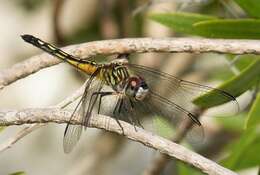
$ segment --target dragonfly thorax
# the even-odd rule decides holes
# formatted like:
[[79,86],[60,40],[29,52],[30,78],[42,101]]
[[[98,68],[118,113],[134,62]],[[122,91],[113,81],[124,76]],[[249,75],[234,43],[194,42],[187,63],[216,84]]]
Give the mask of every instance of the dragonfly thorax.
[[149,91],[148,85],[146,83],[144,79],[138,76],[132,76],[128,78],[124,91],[125,91],[125,95],[131,98],[133,98],[138,101],[142,101],[148,95]]
[[119,63],[112,63],[110,64],[105,64],[101,66],[99,74],[101,79],[103,80],[105,84],[111,87],[116,91],[122,91],[125,85],[126,80],[129,78],[129,73],[127,68],[121,64]]

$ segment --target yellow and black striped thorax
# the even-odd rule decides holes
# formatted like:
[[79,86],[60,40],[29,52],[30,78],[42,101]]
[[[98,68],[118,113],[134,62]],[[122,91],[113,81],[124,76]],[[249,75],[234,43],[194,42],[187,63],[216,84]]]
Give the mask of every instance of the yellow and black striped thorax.
[[22,38],[27,42],[31,44],[56,57],[64,61],[81,70],[89,75],[93,74],[101,65],[100,65],[93,61],[85,60],[80,59],[65,52],[58,48],[53,45],[43,41],[42,40],[31,35],[22,35]]
[[120,63],[112,63],[108,64],[105,64],[100,67],[99,78],[105,82],[105,84],[110,86],[113,87],[117,86],[118,84],[126,82],[130,75],[129,74],[128,68],[124,65]]

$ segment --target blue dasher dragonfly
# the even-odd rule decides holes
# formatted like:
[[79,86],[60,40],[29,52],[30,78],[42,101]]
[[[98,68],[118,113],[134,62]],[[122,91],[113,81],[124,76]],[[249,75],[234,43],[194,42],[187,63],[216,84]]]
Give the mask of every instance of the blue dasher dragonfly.
[[[98,113],[102,113],[103,107],[102,101],[108,97],[116,97],[114,101],[110,101],[107,103],[113,103],[111,115],[116,119],[123,132],[123,129],[119,121],[119,119],[127,120],[135,126],[136,125],[142,126],[136,116],[139,114],[145,114],[148,112],[157,115],[163,116],[174,121],[182,121],[182,119],[187,119],[193,122],[197,127],[202,127],[201,123],[198,118],[195,112],[192,112],[194,107],[192,100],[201,95],[210,91],[214,90],[219,98],[225,99],[226,102],[231,101],[236,105],[238,105],[235,97],[226,91],[195,83],[180,79],[172,75],[145,66],[134,64],[124,61],[115,61],[103,64],[97,63],[95,61],[85,60],[69,54],[56,47],[37,38],[31,35],[22,35],[23,40],[62,60],[82,71],[90,76],[86,83],[85,90],[70,119],[70,121],[78,117],[82,121],[82,125],[72,125],[68,121],[64,134],[63,144],[65,153],[70,153],[80,138],[84,126],[87,127],[93,112],[96,108]],[[118,57],[121,58],[125,57],[128,54],[123,54]]]

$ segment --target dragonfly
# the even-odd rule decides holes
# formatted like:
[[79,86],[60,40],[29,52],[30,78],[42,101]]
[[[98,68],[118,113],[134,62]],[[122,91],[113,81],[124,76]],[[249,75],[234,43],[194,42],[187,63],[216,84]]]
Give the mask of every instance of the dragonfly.
[[[63,51],[53,45],[31,35],[21,35],[23,40],[35,46],[82,71],[89,76],[86,83],[84,92],[79,102],[75,108],[65,128],[63,142],[64,153],[70,153],[79,140],[82,133],[83,128],[88,126],[93,112],[95,111],[99,114],[105,112],[104,102],[109,103],[110,105],[111,116],[115,118],[123,133],[124,130],[119,120],[126,120],[135,126],[137,125],[142,126],[136,116],[149,113],[155,115],[163,116],[175,122],[180,121],[189,120],[198,127],[202,127],[202,125],[193,109],[195,105],[191,101],[201,95],[213,90],[219,98],[225,99],[226,102],[233,102],[237,107],[238,105],[235,97],[229,93],[223,90],[180,79],[174,76],[149,67],[130,63],[122,60],[128,58],[128,54],[122,54],[114,61],[107,63],[98,63],[94,61],[79,58]],[[72,125],[71,121],[76,119],[80,120],[82,125]],[[114,100],[109,100],[112,96]]]

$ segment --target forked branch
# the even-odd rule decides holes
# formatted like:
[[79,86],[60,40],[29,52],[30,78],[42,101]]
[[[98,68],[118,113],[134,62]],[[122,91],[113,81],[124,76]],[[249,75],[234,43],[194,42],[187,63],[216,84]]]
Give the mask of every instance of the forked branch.
[[[221,175],[235,175],[235,173],[200,155],[196,153],[191,151],[184,147],[161,137],[152,134],[140,128],[136,131],[134,127],[126,122],[120,121],[124,129],[125,136],[134,141],[139,142],[147,146],[157,150],[165,154],[175,158],[193,166],[208,174]],[[0,111],[0,126],[20,125],[24,124],[41,123],[47,123],[51,122],[60,123],[64,123],[68,122],[71,115],[71,111],[56,109],[58,108],[39,108],[37,109],[9,110],[4,110]],[[118,124],[115,120],[109,117],[102,115],[94,115],[90,121],[90,127],[98,128],[117,133],[122,135],[122,130]],[[71,122],[74,124],[80,124],[80,121],[75,120]]]

